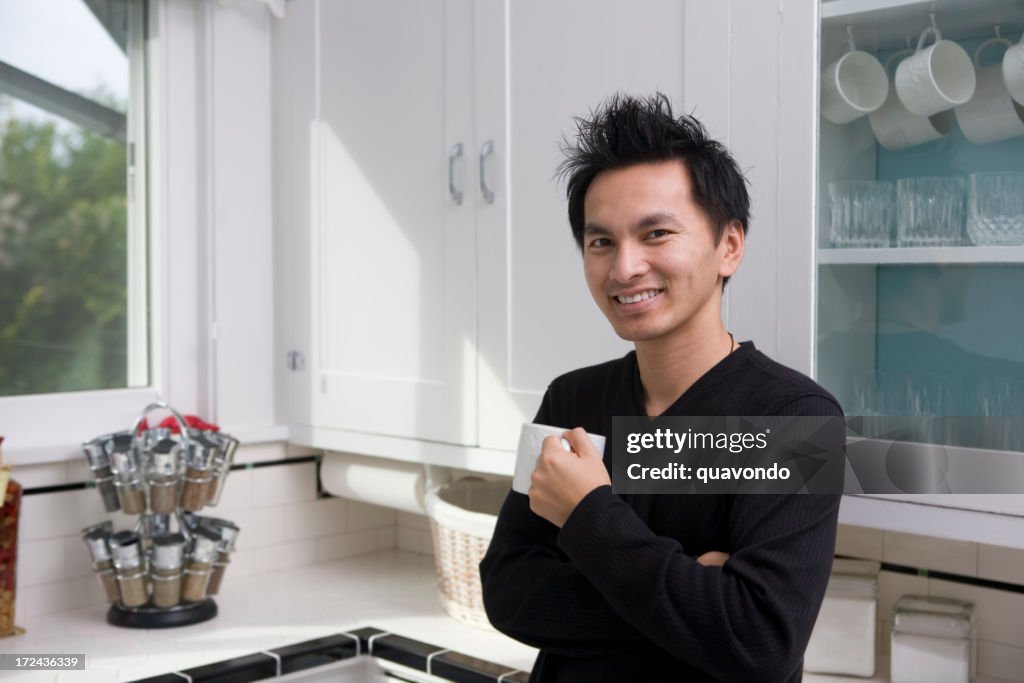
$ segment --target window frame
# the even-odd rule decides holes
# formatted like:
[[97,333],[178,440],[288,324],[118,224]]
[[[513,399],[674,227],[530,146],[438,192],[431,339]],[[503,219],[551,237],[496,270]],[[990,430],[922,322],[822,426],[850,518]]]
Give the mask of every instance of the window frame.
[[[147,386],[0,397],[0,432],[5,438],[5,455],[16,467],[81,459],[81,442],[96,435],[129,428],[145,406],[159,400],[190,404],[195,395],[195,383],[181,382],[170,396],[168,377],[179,371],[194,376],[195,356],[182,351],[180,341],[169,337],[167,313],[172,307],[167,295],[183,283],[194,282],[196,251],[182,260],[185,267],[170,269],[164,245],[170,216],[161,201],[172,175],[193,177],[195,169],[167,168],[162,152],[195,137],[191,120],[169,126],[162,123],[175,121],[166,109],[173,95],[165,87],[172,60],[184,57],[194,63],[190,3],[176,9],[168,0],[149,0],[145,3],[130,3],[127,49],[130,85],[127,139],[129,157],[127,191],[128,221],[128,383],[145,382]],[[194,73],[176,88],[176,112],[195,105]],[[174,41],[168,39],[167,28],[176,25],[179,33]]]

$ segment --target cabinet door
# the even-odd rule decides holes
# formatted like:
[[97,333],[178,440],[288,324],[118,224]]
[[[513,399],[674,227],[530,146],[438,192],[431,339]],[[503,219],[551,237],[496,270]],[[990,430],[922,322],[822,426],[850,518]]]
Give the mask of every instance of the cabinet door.
[[652,0],[638,5],[614,0],[575,0],[553,3],[542,0],[489,1],[476,4],[477,42],[477,138],[495,141],[495,157],[485,164],[489,180],[499,186],[493,204],[481,204],[478,221],[480,277],[480,446],[493,448],[514,449],[520,422],[532,419],[547,384],[561,373],[621,356],[632,347],[617,337],[591,298],[584,281],[581,257],[570,234],[563,186],[553,179],[561,158],[559,140],[574,133],[573,116],[582,115],[619,90],[641,95],[661,90],[681,107],[683,79],[683,4],[673,0]]
[[[473,193],[466,191],[460,205],[449,194],[449,152],[459,141],[468,153],[472,144],[471,66],[472,16],[468,0],[375,0],[371,2],[322,2],[319,7],[319,117],[314,135],[315,193],[311,248],[313,341],[313,425],[356,431],[458,443],[475,442],[475,249]],[[464,155],[452,165],[457,187],[463,184],[471,167]]]

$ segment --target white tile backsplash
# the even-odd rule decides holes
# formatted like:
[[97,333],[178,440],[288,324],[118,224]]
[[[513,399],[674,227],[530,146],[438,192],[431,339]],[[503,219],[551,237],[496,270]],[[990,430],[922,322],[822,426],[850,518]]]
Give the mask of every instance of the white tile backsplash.
[[1024,594],[929,578],[929,595],[964,599],[974,603],[975,631],[978,639],[985,640],[1024,649]]
[[987,579],[1012,583],[1019,585],[1024,585],[1024,549],[1007,548],[982,544],[979,547],[978,577]]
[[351,532],[390,526],[395,526],[397,518],[396,510],[376,505],[353,500],[348,500],[346,529]]
[[324,562],[344,558],[375,551],[377,547],[377,537],[375,528],[367,530],[316,539],[317,549],[316,548],[317,562]]
[[881,561],[883,552],[883,530],[851,525],[841,524],[837,528],[836,554]]
[[952,573],[963,576],[976,577],[978,569],[978,544],[971,542],[944,540],[937,542],[933,538],[898,532],[885,531],[883,543],[883,561],[910,567],[922,568]]
[[343,533],[347,528],[347,514],[349,501],[343,498],[329,497],[289,505],[285,511],[285,538],[290,539],[312,538]]
[[58,538],[79,533],[81,529],[94,521],[102,521],[106,516],[99,493],[94,489],[80,489],[74,490],[23,496],[19,525],[19,541],[28,541],[47,538]]
[[[18,546],[17,585],[21,587],[34,586],[38,584],[45,584],[65,579],[65,538],[50,538],[25,542],[19,541]],[[87,554],[86,550],[83,545],[82,551]]]
[[317,495],[316,464],[312,462],[286,466],[254,468],[251,472],[252,486],[252,506],[257,507],[280,505],[314,500]]
[[1024,648],[1014,647],[999,643],[980,640],[976,643],[977,651],[977,664],[978,674],[1008,681],[1019,681],[1024,680]]

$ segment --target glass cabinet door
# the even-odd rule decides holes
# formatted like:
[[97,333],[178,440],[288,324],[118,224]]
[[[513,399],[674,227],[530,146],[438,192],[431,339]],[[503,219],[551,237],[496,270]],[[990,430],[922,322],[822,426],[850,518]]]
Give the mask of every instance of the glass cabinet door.
[[[863,415],[864,436],[891,437],[894,423],[878,416],[906,416],[918,424],[911,440],[978,449],[1024,451],[1021,420],[978,420],[982,417],[1024,415],[1024,12],[1024,3],[999,0],[950,0],[926,2],[902,0],[827,0],[821,4],[821,110],[819,150],[816,374],[820,382],[837,396],[848,416]],[[965,416],[975,419],[919,419]]]

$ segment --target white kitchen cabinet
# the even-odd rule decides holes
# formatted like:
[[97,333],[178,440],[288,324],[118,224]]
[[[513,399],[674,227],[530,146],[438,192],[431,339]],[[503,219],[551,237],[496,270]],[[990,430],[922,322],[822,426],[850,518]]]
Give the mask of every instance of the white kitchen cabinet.
[[274,31],[275,216],[282,312],[288,321],[278,340],[296,369],[281,368],[277,375],[286,397],[293,441],[307,445],[511,473],[511,460],[494,452],[514,450],[520,422],[531,419],[548,382],[561,372],[621,355],[630,347],[615,336],[589,296],[567,221],[563,188],[554,181],[562,136],[574,132],[573,115],[584,114],[616,90],[647,94],[659,88],[678,102],[682,91],[682,5],[674,0],[650,1],[637,8],[610,0],[549,3],[538,0],[394,0],[356,3],[295,0]]

